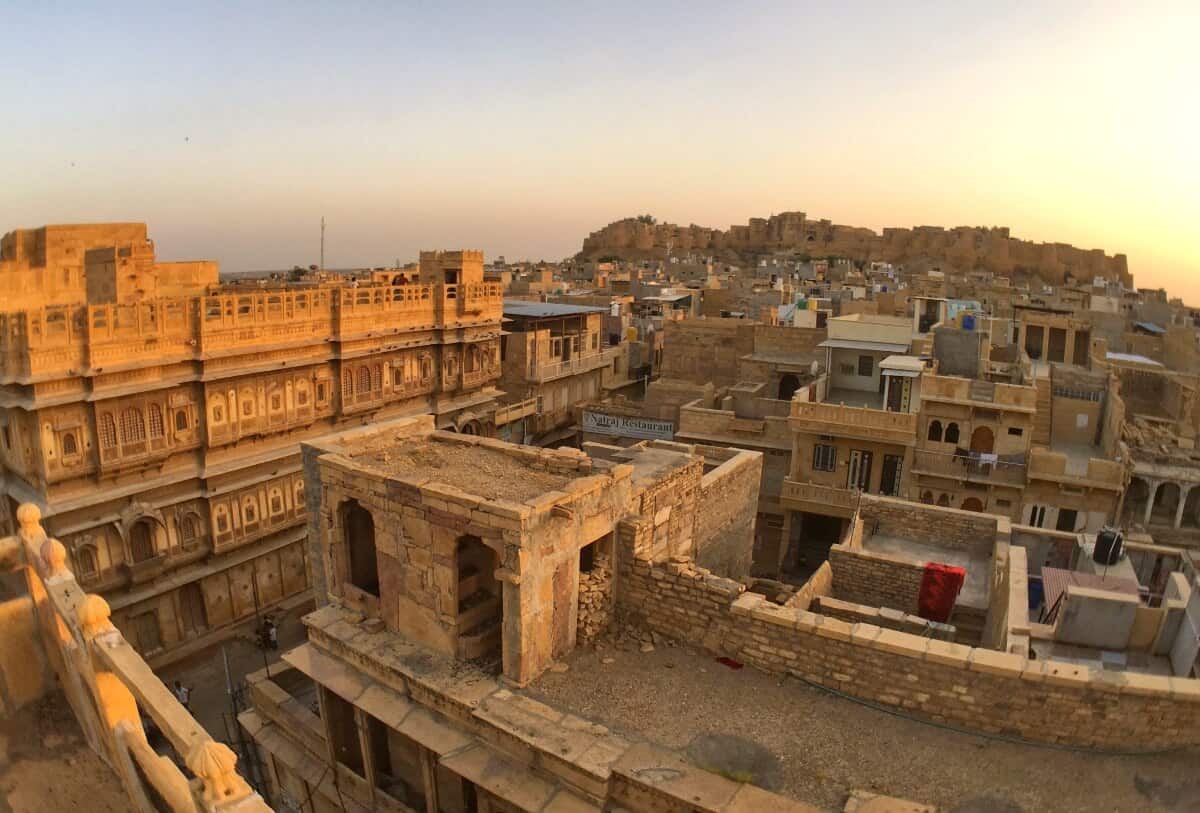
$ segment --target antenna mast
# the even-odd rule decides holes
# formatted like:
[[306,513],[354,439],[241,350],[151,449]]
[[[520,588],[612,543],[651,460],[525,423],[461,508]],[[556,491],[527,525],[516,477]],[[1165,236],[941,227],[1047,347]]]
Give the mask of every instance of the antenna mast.
[[320,271],[323,273],[325,269],[325,219],[322,215],[320,226]]

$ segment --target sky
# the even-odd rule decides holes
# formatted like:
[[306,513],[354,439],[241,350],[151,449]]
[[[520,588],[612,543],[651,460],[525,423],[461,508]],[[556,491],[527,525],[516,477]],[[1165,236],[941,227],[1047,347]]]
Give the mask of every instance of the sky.
[[227,272],[317,263],[321,216],[327,218],[326,265],[343,268],[412,260],[422,248],[481,248],[490,257],[558,259],[578,251],[585,234],[623,217],[649,212],[662,221],[720,227],[792,209],[856,226],[1009,225],[1013,236],[1127,254],[1137,285],[1161,287],[1200,306],[1200,47],[1200,2],[1083,3],[1066,1],[1032,3],[448,3],[9,3],[3,19],[0,231],[65,222],[146,221],[161,259],[216,259]]

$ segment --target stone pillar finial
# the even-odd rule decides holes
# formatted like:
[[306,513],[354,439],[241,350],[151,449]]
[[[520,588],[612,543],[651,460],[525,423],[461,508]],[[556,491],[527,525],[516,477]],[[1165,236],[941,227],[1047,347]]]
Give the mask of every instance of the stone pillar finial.
[[195,746],[187,756],[186,761],[187,768],[202,781],[203,801],[209,804],[216,804],[249,796],[252,792],[249,786],[236,770],[237,756],[228,746],[210,739],[206,739]]
[[40,550],[40,555],[48,577],[56,576],[67,572],[66,563],[66,548],[56,539],[48,537],[43,543]]
[[41,524],[41,512],[37,505],[30,503],[23,503],[18,508],[16,514],[18,525],[18,535],[26,545],[30,555],[38,549],[38,543],[47,536]]
[[89,594],[82,600],[77,610],[77,618],[81,626],[85,638],[91,639],[101,634],[115,629],[110,620],[111,611],[107,602],[100,595]]

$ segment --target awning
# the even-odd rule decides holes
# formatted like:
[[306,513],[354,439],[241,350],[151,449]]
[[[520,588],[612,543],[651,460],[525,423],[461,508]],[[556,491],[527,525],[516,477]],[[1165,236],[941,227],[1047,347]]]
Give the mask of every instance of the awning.
[[837,349],[854,349],[897,354],[903,354],[909,349],[909,345],[885,342],[837,339],[827,339],[819,344],[818,347]]

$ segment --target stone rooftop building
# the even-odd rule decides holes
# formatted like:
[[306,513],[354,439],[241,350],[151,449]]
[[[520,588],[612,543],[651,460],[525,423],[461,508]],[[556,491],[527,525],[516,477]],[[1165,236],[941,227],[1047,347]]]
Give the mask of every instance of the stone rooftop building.
[[401,284],[345,284],[257,288],[218,285],[216,263],[160,263],[142,224],[104,224],[16,231],[3,237],[0,276],[7,312],[0,314],[0,458],[6,495],[0,522],[10,528],[18,501],[39,504],[49,528],[67,547],[72,567],[84,587],[109,597],[114,621],[141,652],[158,661],[201,647],[235,623],[279,603],[295,603],[308,598],[308,568],[304,547],[305,500],[298,441],[400,416],[433,413],[439,426],[470,432],[489,431],[494,419],[501,313],[500,286],[483,281],[481,252],[422,252],[418,277]]

